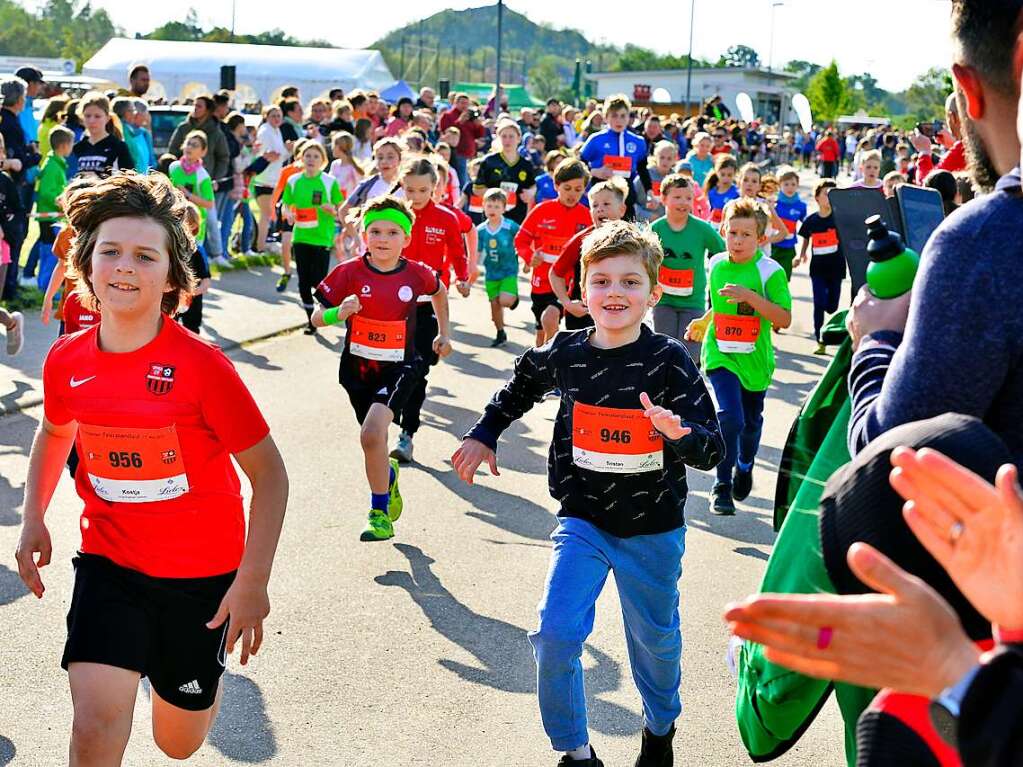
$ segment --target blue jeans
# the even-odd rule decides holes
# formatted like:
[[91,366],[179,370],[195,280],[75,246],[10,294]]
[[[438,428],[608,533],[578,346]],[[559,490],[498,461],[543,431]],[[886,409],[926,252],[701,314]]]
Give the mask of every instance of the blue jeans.
[[621,602],[627,645],[633,676],[643,702],[645,725],[655,734],[664,736],[681,713],[680,687],[682,638],[680,629],[678,581],[682,570],[681,562],[685,547],[685,527],[660,534],[618,538],[579,518],[563,518],[551,537],[555,544],[543,596],[538,608],[539,626],[529,635],[537,665],[537,682],[541,719],[555,751],[573,750],[589,742],[581,656],[584,642],[593,629],[596,602],[609,572],[613,571]]
[[[244,253],[251,249],[254,232],[254,221],[248,200],[241,200],[233,201],[229,209],[222,229],[226,231],[228,240],[235,220],[239,214],[242,218],[242,230],[239,245],[239,252]],[[225,253],[228,252],[225,244]]]
[[207,215],[207,227],[205,241],[205,248],[212,258],[218,258],[224,254],[221,248],[220,215],[219,217],[221,198],[226,197],[227,193],[216,192],[215,195],[213,208],[209,209]]
[[826,313],[831,314],[837,311],[840,300],[842,278],[832,279],[811,276],[813,299],[814,338],[820,341],[820,331],[823,326]]
[[222,255],[229,256],[229,241],[234,219],[232,214],[235,201],[230,198],[230,192],[215,193],[215,201],[217,216],[220,228],[220,242]]
[[716,469],[718,483],[731,486],[733,470],[738,459],[745,465],[752,465],[759,447],[763,423],[763,408],[767,391],[755,392],[744,389],[737,376],[726,368],[717,368],[708,372],[708,377],[713,388],[718,406],[717,414],[726,449],[725,456]]
[[458,155],[457,151],[453,151],[451,157],[451,166],[455,171],[458,176],[460,188],[464,186],[469,180],[466,158]]

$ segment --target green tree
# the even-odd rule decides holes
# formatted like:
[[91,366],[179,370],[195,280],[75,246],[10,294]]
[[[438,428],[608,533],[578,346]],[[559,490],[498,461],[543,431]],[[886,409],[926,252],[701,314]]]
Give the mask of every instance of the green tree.
[[719,59],[718,66],[729,67],[740,67],[757,68],[761,65],[758,53],[751,47],[744,45],[732,45]]
[[833,59],[829,66],[822,69],[810,79],[806,94],[810,102],[814,118],[826,121],[834,121],[840,115],[854,108],[856,101],[851,84],[842,78],[836,63]]
[[54,55],[75,60],[79,67],[112,37],[123,33],[114,24],[105,10],[93,10],[89,2],[82,3],[78,0],[48,0],[40,11],[38,24],[50,38],[56,41],[57,51]]
[[8,0],[0,0],[0,50],[12,55],[50,57],[55,57],[59,55],[58,41],[54,40],[36,17],[17,4]]
[[560,97],[566,89],[568,84],[558,68],[558,57],[551,55],[547,55],[540,58],[536,65],[529,70],[528,77],[528,84],[530,92],[536,97],[544,100],[553,97]]
[[951,77],[947,69],[936,67],[929,70],[914,81],[907,90],[904,95],[907,111],[918,121],[924,121],[940,119],[944,118],[944,106],[946,98],[952,91]]

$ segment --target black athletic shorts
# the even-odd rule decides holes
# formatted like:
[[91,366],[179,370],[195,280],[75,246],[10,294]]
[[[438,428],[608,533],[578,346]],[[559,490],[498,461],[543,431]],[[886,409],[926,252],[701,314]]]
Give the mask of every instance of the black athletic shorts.
[[396,416],[403,411],[405,404],[422,377],[426,368],[421,359],[417,356],[415,361],[408,363],[391,363],[382,367],[378,375],[363,379],[359,376],[356,362],[342,359],[339,379],[348,396],[359,424],[363,423],[373,403],[385,404]]
[[213,706],[221,676],[225,672],[227,622],[213,630],[206,628],[235,577],[235,573],[199,578],[157,578],[117,565],[105,557],[80,553],[74,559],[75,581],[71,605],[67,617],[68,635],[61,663],[64,669],[77,662],[99,663],[138,672],[149,679],[153,690],[166,702],[183,709],[200,712]]
[[536,324],[536,330],[542,330],[542,325],[541,318],[544,311],[548,306],[555,306],[564,317],[565,311],[554,293],[531,293],[532,311],[534,315]]
[[276,222],[277,231],[281,233],[289,233],[294,231],[294,224],[289,222],[283,211],[282,205],[278,204],[276,208],[276,213],[277,217]]
[[262,196],[271,195],[273,194],[274,188],[273,186],[254,185],[254,196],[257,198]]
[[568,312],[564,312],[563,315],[566,330],[577,330],[592,327],[594,326],[594,322],[591,316],[587,314],[582,317],[578,317]]

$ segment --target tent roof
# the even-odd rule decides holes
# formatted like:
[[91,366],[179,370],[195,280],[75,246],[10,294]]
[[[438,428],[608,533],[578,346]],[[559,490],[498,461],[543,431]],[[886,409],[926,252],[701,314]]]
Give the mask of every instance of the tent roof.
[[400,98],[407,97],[413,99],[414,102],[418,95],[405,80],[401,79],[391,85],[379,91],[379,97],[385,101],[392,103],[396,103]]
[[83,67],[83,74],[125,84],[130,66],[141,62],[149,66],[153,79],[176,86],[167,87],[168,94],[175,94],[182,83],[197,82],[212,88],[218,85],[221,65],[236,66],[236,81],[253,88],[266,100],[273,89],[291,83],[307,86],[307,91],[323,86],[380,88],[395,81],[379,51],[326,48],[112,38]]
[[[544,106],[545,103],[531,96],[523,85],[502,84],[502,91],[508,96],[509,108],[513,109],[525,107]],[[458,82],[451,85],[451,92],[459,91],[465,92],[478,100],[487,101],[494,91],[495,83],[469,82]]]

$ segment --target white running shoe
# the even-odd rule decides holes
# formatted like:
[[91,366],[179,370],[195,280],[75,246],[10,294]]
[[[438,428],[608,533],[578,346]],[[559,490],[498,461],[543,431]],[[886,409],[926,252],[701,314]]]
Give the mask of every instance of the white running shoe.
[[17,355],[22,351],[24,343],[24,317],[22,313],[15,311],[10,314],[15,323],[15,327],[7,329],[6,342],[6,348],[8,356],[13,356]]

